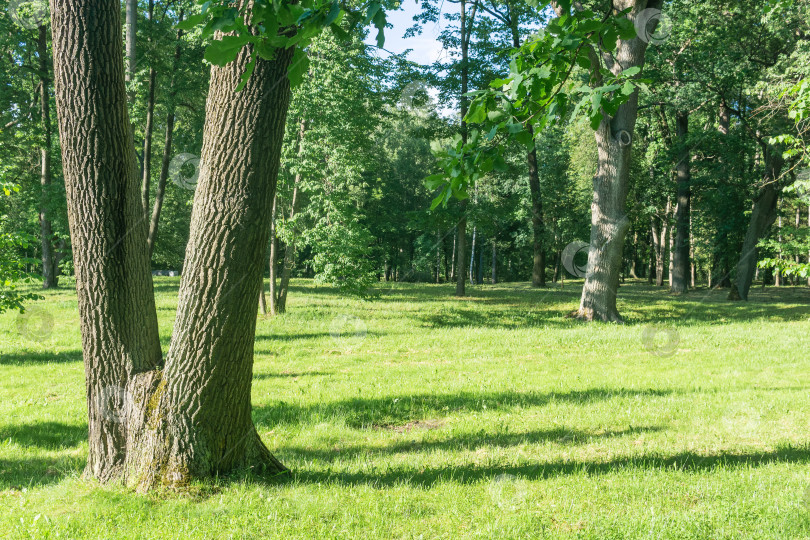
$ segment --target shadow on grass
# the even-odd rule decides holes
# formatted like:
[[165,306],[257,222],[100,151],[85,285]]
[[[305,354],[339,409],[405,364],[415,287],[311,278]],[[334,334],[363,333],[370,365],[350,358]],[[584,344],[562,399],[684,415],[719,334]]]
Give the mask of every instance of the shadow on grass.
[[285,372],[263,373],[253,373],[253,380],[259,380],[281,378],[295,378],[311,376],[325,376],[332,375],[332,372],[309,371],[305,372]]
[[45,449],[57,449],[72,448],[77,446],[88,438],[88,429],[86,425],[71,425],[55,422],[38,422],[40,423],[17,425],[8,425],[0,428],[0,440],[10,439],[15,443],[27,447],[37,447]]
[[436,483],[445,481],[461,484],[472,484],[484,481],[491,481],[504,474],[508,474],[523,480],[537,480],[572,475],[600,475],[632,470],[657,471],[701,472],[724,468],[761,467],[781,463],[810,464],[810,447],[783,446],[768,452],[721,452],[710,454],[687,452],[670,455],[647,455],[622,457],[606,461],[589,460],[583,461],[556,461],[522,465],[495,467],[468,465],[440,467],[423,467],[416,461],[413,468],[381,470],[377,472],[315,472],[303,470],[294,471],[292,477],[295,481],[314,484],[331,483],[354,485],[394,486],[403,484],[428,488]]
[[254,408],[254,419],[258,425],[273,426],[279,424],[292,424],[296,425],[329,422],[340,417],[351,428],[370,428],[376,426],[396,426],[411,421],[444,417],[457,412],[475,412],[522,409],[542,406],[554,401],[585,404],[617,398],[638,397],[651,398],[671,395],[676,391],[665,389],[646,389],[636,390],[624,389],[597,388],[586,390],[544,393],[532,392],[501,392],[481,394],[466,392],[450,394],[424,394],[370,398],[354,398],[340,401],[310,404],[305,406],[283,402]]
[[45,458],[41,457],[16,459],[0,459],[0,490],[29,488],[57,483],[68,476],[81,474],[86,461],[84,456],[61,456],[54,458]]
[[15,365],[34,364],[57,363],[82,362],[83,358],[81,351],[77,350],[75,351],[65,351],[57,353],[51,352],[17,352],[9,354],[5,353],[0,353],[0,365]]
[[371,456],[389,454],[424,452],[439,450],[457,451],[462,450],[475,450],[482,447],[503,448],[518,446],[524,444],[535,444],[545,442],[554,442],[567,445],[576,445],[595,440],[662,431],[664,428],[657,426],[631,427],[627,429],[597,432],[574,430],[562,428],[516,433],[465,433],[438,440],[412,441],[404,441],[389,445],[376,447],[360,446],[341,447],[335,450],[294,447],[283,447],[280,453],[284,456],[289,454],[305,461],[318,460],[328,462],[361,456]]

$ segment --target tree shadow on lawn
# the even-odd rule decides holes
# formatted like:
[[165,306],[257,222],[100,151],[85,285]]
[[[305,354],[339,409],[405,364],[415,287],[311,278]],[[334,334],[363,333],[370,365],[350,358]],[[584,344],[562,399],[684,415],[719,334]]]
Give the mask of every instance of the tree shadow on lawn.
[[75,447],[88,438],[88,425],[72,425],[56,422],[39,422],[31,424],[9,425],[0,427],[0,441],[9,439],[22,446],[56,450]]
[[340,419],[348,426],[354,428],[366,428],[401,425],[411,421],[444,417],[457,412],[478,412],[498,410],[511,410],[538,407],[554,401],[585,404],[617,398],[641,397],[645,398],[664,397],[681,391],[666,389],[640,389],[592,388],[594,389],[544,393],[534,392],[504,392],[484,393],[460,392],[452,394],[423,394],[381,397],[377,398],[355,398],[331,402],[320,402],[302,406],[292,403],[280,402],[254,407],[253,412],[254,421],[260,426],[315,424]]
[[671,455],[654,454],[622,457],[606,461],[591,460],[577,461],[562,460],[533,464],[494,467],[469,465],[434,467],[423,467],[416,463],[409,469],[389,469],[371,473],[359,472],[318,472],[303,470],[293,471],[292,479],[299,482],[313,484],[336,483],[350,485],[366,485],[390,487],[404,484],[427,489],[438,482],[451,482],[461,484],[469,484],[495,480],[498,476],[507,474],[521,480],[540,480],[571,475],[593,476],[621,472],[625,470],[699,472],[711,471],[718,468],[761,467],[781,463],[810,464],[810,447],[781,446],[772,451],[760,452],[721,452],[704,455],[693,452],[684,452]]
[[415,453],[429,452],[437,450],[476,450],[483,447],[505,448],[528,444],[535,444],[545,442],[553,442],[572,446],[596,440],[663,431],[661,426],[649,426],[645,427],[630,427],[626,429],[606,431],[586,431],[561,428],[525,432],[505,433],[465,433],[438,440],[402,441],[389,445],[372,447],[356,445],[331,449],[318,449],[282,446],[278,453],[283,457],[288,454],[306,461],[317,460],[328,462],[361,456],[374,456],[386,454]]
[[37,364],[58,363],[83,362],[82,350],[73,350],[71,351],[49,352],[39,352],[27,351],[17,352],[9,354],[5,353],[0,353],[0,365],[14,365]]
[[258,380],[282,378],[291,378],[295,379],[300,377],[315,376],[326,376],[333,375],[333,372],[311,371],[304,372],[285,372],[255,373],[254,371],[253,378],[254,380]]
[[54,458],[45,458],[41,457],[16,459],[6,459],[0,458],[0,491],[11,489],[18,490],[58,483],[66,477],[80,475],[86,463],[86,455],[68,455]]

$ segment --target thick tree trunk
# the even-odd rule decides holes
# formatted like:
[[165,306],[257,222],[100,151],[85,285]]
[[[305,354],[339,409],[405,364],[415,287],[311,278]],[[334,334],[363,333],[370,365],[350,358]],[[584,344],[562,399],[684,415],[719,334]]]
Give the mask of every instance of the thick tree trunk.
[[[638,91],[620,106],[614,117],[605,116],[595,134],[598,152],[597,169],[593,182],[592,223],[587,270],[577,317],[585,320],[622,321],[616,305],[625,236],[630,226],[626,213],[626,200],[629,189],[631,152],[638,109]],[[616,73],[634,66],[643,67],[647,43],[639,38],[628,40],[619,40],[616,51],[616,61],[612,62],[611,69]],[[636,17],[645,8],[661,9],[662,0],[618,0],[613,2],[615,9],[632,8],[631,18]],[[596,73],[600,66],[592,50],[592,72]]]
[[157,434],[139,440],[139,450],[130,463],[130,482],[144,489],[158,482],[176,485],[236,468],[249,467],[279,472],[285,470],[261,442],[251,419],[251,387],[255,333],[260,283],[269,238],[272,201],[274,197],[290,91],[287,73],[293,50],[278,50],[273,61],[258,59],[253,74],[241,92],[235,92],[251,53],[249,45],[228,66],[212,68],[201,160],[203,164],[195,195],[175,325],[165,370],[154,399],[159,403],[152,419]]
[[86,474],[103,482],[118,478],[124,470],[127,444],[127,426],[121,414],[123,401],[128,409],[132,402],[127,393],[128,385],[142,374],[159,367],[162,361],[148,255],[146,249],[146,224],[143,218],[127,105],[120,37],[121,20],[118,0],[51,0],[50,6],[53,36],[55,90],[71,238],[73,249],[88,403],[89,453]]
[[42,134],[40,181],[41,187],[39,214],[40,230],[42,249],[43,289],[57,288],[58,284],[58,258],[55,253],[53,242],[54,238],[52,225],[49,213],[49,190],[52,180],[51,158],[50,156],[52,143],[49,90],[50,86],[50,65],[47,46],[47,26],[41,25],[38,29],[37,53],[39,58],[40,95],[40,110]]
[[672,252],[673,256],[672,269],[670,277],[670,289],[672,293],[683,294],[687,292],[690,263],[690,220],[691,186],[690,151],[686,143],[688,135],[688,112],[678,112],[676,122],[676,128],[679,147],[677,170],[677,200],[675,220],[675,240]]
[[740,258],[736,268],[736,276],[729,296],[730,300],[747,300],[749,291],[752,283],[758,258],[758,242],[777,219],[777,205],[781,189],[778,182],[784,162],[781,151],[767,146],[765,153],[766,172],[765,177],[765,185],[760,191],[755,199],[753,209],[744,241]]

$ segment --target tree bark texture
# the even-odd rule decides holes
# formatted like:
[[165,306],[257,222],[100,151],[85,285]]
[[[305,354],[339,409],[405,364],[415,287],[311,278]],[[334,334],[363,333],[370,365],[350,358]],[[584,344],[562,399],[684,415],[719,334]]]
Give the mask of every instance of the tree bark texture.
[[[621,272],[622,258],[625,236],[631,225],[626,214],[626,200],[629,189],[632,142],[638,109],[638,92],[635,92],[618,110],[612,118],[606,115],[595,133],[598,154],[596,175],[593,180],[593,192],[590,245],[587,270],[577,317],[581,319],[622,322],[616,302]],[[638,38],[618,41],[614,60],[608,59],[611,70],[617,73],[634,66],[643,67],[648,43]],[[663,0],[619,0],[612,3],[616,10],[632,8],[630,15],[633,19],[645,8],[661,9]],[[592,50],[592,70],[598,69],[598,60]]]
[[162,360],[148,255],[145,248],[147,234],[139,192],[133,142],[128,115],[121,42],[119,1],[110,0],[51,0],[55,90],[68,209],[68,217],[73,247],[88,405],[89,452],[86,474],[105,482],[121,476],[126,457],[126,425],[114,411],[128,384],[136,375],[159,367]]

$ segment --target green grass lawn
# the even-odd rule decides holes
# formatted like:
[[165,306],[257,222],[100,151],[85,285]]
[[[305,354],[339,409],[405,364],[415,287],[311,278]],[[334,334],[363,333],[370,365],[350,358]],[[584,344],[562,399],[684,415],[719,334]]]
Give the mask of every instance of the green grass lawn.
[[[134,494],[119,487],[103,486],[80,479],[87,450],[84,380],[75,292],[68,286],[31,305],[27,319],[11,312],[0,316],[0,532],[1,538],[651,538],[810,538],[810,288],[754,289],[750,303],[727,303],[724,291],[697,290],[680,299],[640,282],[621,287],[620,310],[629,321],[624,325],[584,324],[564,317],[578,305],[579,283],[536,291],[523,284],[473,287],[469,299],[452,299],[452,285],[385,284],[380,297],[371,301],[348,300],[305,279],[293,282],[287,315],[258,321],[253,397],[254,417],[263,440],[294,473],[288,479],[223,478],[187,493]],[[157,278],[157,303],[165,352],[174,316],[178,278]]]

